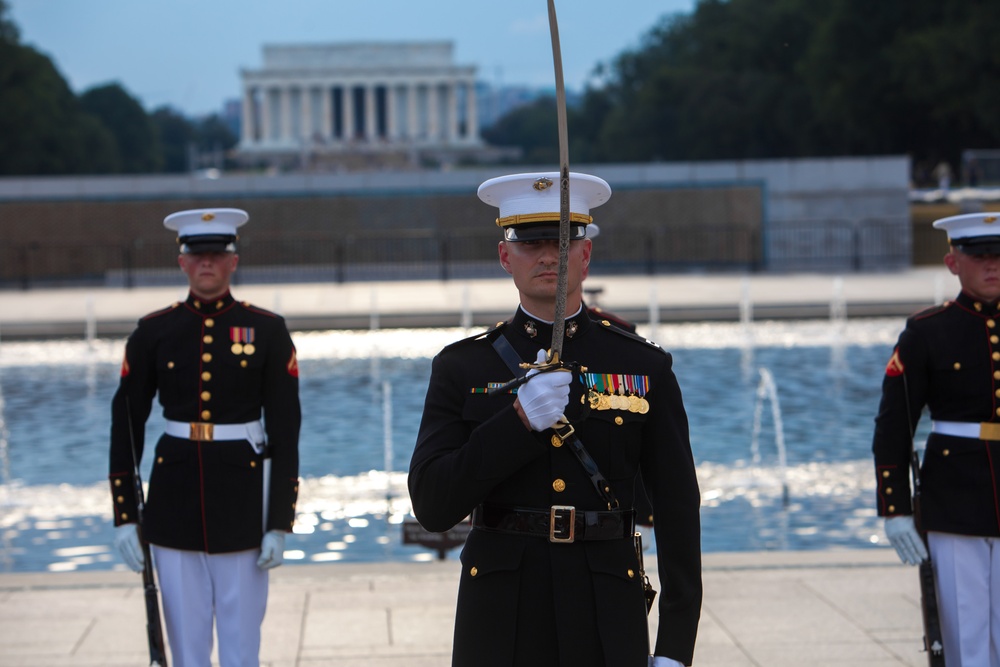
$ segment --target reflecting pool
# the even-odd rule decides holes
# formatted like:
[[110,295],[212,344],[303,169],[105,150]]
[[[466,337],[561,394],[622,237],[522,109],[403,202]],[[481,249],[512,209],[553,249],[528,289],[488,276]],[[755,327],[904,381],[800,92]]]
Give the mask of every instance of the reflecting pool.
[[[660,325],[639,330],[672,352],[686,405],[703,498],[703,546],[706,551],[855,548],[887,548],[875,510],[870,444],[883,371],[903,321],[896,319]],[[405,475],[418,426],[432,356],[445,345],[469,334],[458,329],[301,332],[293,336],[299,351],[302,405],[301,478],[296,531],[286,542],[286,562],[421,560],[437,558],[436,552],[402,542],[402,523],[410,512]],[[102,570],[124,567],[111,546],[113,533],[106,479],[110,400],[117,385],[123,339],[98,339],[90,341],[1,342],[0,356],[0,571]],[[158,438],[162,421],[155,413],[147,426],[147,440]],[[772,391],[760,391],[763,377],[769,376]],[[145,458],[142,475],[147,479],[150,456]]]

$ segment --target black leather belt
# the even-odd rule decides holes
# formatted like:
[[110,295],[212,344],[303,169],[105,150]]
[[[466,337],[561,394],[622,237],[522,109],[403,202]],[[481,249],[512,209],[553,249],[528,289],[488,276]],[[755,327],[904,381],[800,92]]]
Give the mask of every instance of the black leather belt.
[[613,510],[609,511],[587,510],[578,510],[574,507],[555,505],[547,509],[534,509],[484,504],[477,507],[473,512],[472,525],[484,531],[544,537],[555,543],[570,543],[577,541],[632,539],[634,532],[634,511]]

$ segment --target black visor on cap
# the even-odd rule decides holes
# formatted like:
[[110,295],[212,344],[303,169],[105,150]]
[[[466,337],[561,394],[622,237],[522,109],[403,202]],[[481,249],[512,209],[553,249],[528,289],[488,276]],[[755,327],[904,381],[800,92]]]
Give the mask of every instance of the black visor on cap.
[[235,252],[235,246],[236,236],[228,234],[203,234],[205,235],[188,236],[179,238],[180,248],[181,252],[190,254],[212,252]]
[[978,236],[974,237],[968,237],[951,240],[951,244],[965,254],[974,255],[1000,255],[1000,236]]
[[[559,222],[541,222],[539,223],[529,223],[517,225],[511,225],[504,228],[504,236],[507,241],[518,242],[545,240],[559,240]],[[579,223],[570,223],[570,241],[586,238],[586,225]]]

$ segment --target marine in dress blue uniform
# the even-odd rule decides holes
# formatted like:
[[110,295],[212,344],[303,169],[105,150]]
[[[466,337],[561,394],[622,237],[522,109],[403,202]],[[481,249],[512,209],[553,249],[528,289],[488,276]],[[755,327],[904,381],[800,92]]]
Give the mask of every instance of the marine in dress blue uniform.
[[878,516],[886,517],[886,532],[903,561],[914,565],[928,556],[914,525],[910,478],[912,436],[925,406],[932,421],[920,470],[921,488],[920,523],[926,532],[936,580],[946,664],[1000,666],[1000,487],[1000,248],[1000,216],[992,212],[948,217],[933,225],[948,232],[951,249],[944,262],[960,281],[962,289],[957,298],[909,317],[886,367],[873,444],[877,483]]
[[143,516],[142,537],[152,545],[163,598],[167,633],[175,665],[207,665],[212,648],[213,608],[219,639],[221,665],[256,665],[267,594],[267,569],[281,563],[285,532],[292,531],[298,487],[298,441],[300,421],[296,351],[282,317],[236,299],[229,292],[229,275],[236,265],[237,228],[249,219],[246,213],[237,209],[200,209],[168,215],[164,225],[177,232],[181,253],[179,260],[190,280],[191,291],[185,300],[143,317],[127,341],[119,386],[112,402],[110,480],[118,542],[129,565],[136,570],[135,530],[134,456],[141,460],[145,451],[144,426],[157,396],[167,427],[156,443]]
[[655,532],[660,582],[659,627],[653,651],[663,665],[691,664],[701,605],[699,492],[681,392],[673,372],[671,355],[654,344],[605,320],[596,320],[582,304],[580,283],[586,274],[591,242],[586,237],[590,209],[608,199],[611,190],[603,180],[579,173],[570,176],[571,254],[563,359],[586,366],[573,375],[564,414],[613,490],[618,505],[611,507],[597,491],[588,472],[552,428],[534,429],[526,424],[517,401],[535,379],[514,391],[490,394],[489,389],[512,379],[512,371],[494,347],[507,344],[521,361],[532,362],[551,342],[552,323],[533,310],[541,303],[525,275],[535,268],[512,268],[508,261],[517,244],[556,246],[555,252],[544,251],[530,279],[552,274],[558,259],[558,173],[512,175],[489,180],[480,187],[480,198],[498,207],[505,238],[500,243],[501,264],[514,275],[522,303],[511,319],[482,334],[449,345],[435,357],[408,480],[415,516],[428,531],[446,531],[471,515],[473,527],[463,549],[452,664],[457,667],[597,667],[646,667],[650,652],[645,601],[633,536],[636,480],[641,472],[658,520]]

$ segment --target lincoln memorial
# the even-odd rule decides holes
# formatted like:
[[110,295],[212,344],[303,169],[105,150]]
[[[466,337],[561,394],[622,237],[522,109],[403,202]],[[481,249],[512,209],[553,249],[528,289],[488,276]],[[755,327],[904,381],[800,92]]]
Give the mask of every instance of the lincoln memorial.
[[316,166],[400,166],[425,161],[446,162],[473,158],[483,151],[477,120],[474,66],[454,64],[452,42],[371,42],[300,45],[264,45],[262,69],[242,69],[242,124],[239,155],[246,162]]

